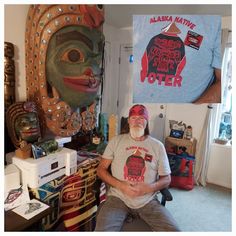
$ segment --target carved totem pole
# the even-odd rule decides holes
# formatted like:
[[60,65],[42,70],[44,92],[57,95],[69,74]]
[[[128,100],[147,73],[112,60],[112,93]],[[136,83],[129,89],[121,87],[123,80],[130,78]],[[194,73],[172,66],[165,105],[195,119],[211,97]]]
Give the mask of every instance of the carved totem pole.
[[4,42],[4,101],[5,113],[9,106],[15,102],[15,72],[14,55],[14,46],[12,43],[8,42]]

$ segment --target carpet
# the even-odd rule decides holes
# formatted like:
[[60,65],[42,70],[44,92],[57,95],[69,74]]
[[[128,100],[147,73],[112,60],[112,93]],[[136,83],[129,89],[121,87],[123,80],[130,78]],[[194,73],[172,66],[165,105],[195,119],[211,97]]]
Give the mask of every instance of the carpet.
[[170,188],[170,191],[173,196],[173,201],[167,202],[166,207],[171,213],[176,220],[180,227],[181,231],[188,232],[232,232],[232,206],[231,189],[226,188],[210,184],[205,187],[199,186],[194,186],[194,189],[190,191],[182,190],[174,188]]

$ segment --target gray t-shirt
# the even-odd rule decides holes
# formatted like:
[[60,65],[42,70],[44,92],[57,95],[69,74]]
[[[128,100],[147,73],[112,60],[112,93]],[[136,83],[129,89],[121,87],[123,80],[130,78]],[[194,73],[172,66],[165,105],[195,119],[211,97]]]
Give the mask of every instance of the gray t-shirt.
[[[159,176],[167,175],[171,173],[167,156],[164,146],[161,142],[149,136],[143,141],[136,141],[131,138],[129,134],[122,134],[114,137],[108,144],[103,154],[103,158],[112,160],[111,167],[112,175],[116,178],[122,181],[132,181],[139,182],[152,183],[156,182]],[[112,195],[117,197],[124,201],[127,206],[134,209],[142,207],[155,197],[155,193],[142,196],[134,198],[129,197],[117,189],[113,187],[111,187],[108,192],[108,195]]]

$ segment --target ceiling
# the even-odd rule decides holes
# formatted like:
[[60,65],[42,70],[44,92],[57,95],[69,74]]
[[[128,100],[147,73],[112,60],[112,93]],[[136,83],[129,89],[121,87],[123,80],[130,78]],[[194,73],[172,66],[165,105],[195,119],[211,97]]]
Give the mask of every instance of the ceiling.
[[217,4],[196,5],[190,4],[189,5],[183,4],[179,4],[173,5],[175,4],[164,5],[166,4],[158,5],[141,5],[143,4],[135,5],[121,5],[115,4],[113,5],[105,4],[105,22],[108,24],[118,28],[132,27],[132,15],[139,14],[145,14],[143,15],[150,14],[154,15],[161,14],[183,14],[181,15],[196,14],[200,15],[203,14],[211,14],[225,16],[232,16],[232,5],[228,4],[229,5]]

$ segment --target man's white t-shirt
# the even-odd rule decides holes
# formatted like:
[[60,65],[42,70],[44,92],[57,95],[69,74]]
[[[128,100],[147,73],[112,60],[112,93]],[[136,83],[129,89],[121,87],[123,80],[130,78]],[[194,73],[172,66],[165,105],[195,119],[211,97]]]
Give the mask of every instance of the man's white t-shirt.
[[[108,144],[103,154],[103,158],[112,160],[111,167],[112,175],[116,178],[122,181],[129,181],[151,183],[149,184],[156,182],[159,176],[169,175],[171,173],[167,156],[164,145],[159,141],[149,136],[145,140],[141,141],[137,141],[133,140],[129,134],[123,134],[114,137]],[[134,209],[142,207],[154,198],[155,193],[150,193],[140,197],[132,198],[125,195],[119,190],[113,187],[110,187],[108,194],[119,198],[129,207]]]

